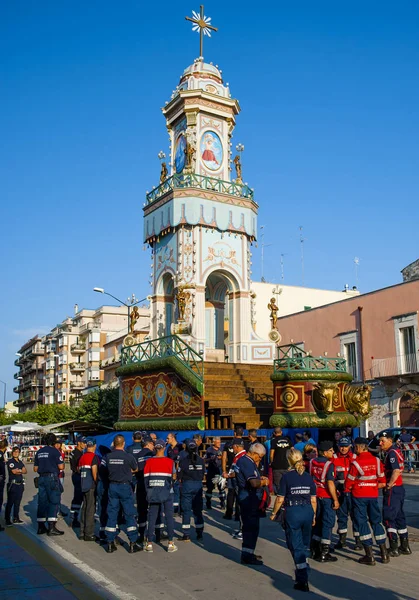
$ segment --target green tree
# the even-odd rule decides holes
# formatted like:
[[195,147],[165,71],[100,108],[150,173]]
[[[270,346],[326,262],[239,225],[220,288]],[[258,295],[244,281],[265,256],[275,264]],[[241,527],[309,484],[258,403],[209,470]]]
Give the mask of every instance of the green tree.
[[83,399],[80,405],[77,410],[77,419],[87,422],[95,423],[99,423],[100,405],[100,400],[101,392],[100,388],[87,394]]

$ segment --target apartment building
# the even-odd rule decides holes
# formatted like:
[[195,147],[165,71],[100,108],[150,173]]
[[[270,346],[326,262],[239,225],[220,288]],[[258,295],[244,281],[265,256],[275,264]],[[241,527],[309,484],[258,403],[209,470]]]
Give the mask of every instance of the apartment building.
[[[45,337],[35,336],[20,349],[15,363],[20,369],[15,375],[20,384],[13,389],[20,396],[15,403],[21,412],[35,408],[38,403],[50,404],[61,403],[76,407],[83,396],[103,382],[105,378],[102,363],[105,353],[104,349],[108,336],[116,335],[123,340],[128,331],[127,307],[103,306],[96,309],[80,309],[76,305],[74,316],[68,317],[58,324]],[[149,311],[145,308],[139,308],[143,326],[149,319]]]
[[14,388],[14,392],[18,394],[18,400],[15,402],[20,412],[25,412],[36,408],[39,402],[43,402],[43,393],[44,373],[43,369],[44,349],[43,339],[39,336],[34,336],[20,348],[17,354],[18,358],[14,361],[15,365],[19,367],[19,371],[13,376],[19,383]]

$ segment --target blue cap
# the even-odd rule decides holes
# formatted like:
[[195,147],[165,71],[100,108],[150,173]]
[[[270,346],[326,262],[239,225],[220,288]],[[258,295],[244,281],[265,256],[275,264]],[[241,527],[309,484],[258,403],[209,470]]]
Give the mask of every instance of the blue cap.
[[186,445],[187,449],[189,450],[193,450],[197,449],[197,445],[195,441],[190,439],[189,439]]
[[157,439],[155,443],[155,447],[156,449],[161,448],[165,448],[166,446],[166,442],[162,439]]
[[351,446],[351,441],[350,439],[346,437],[343,437],[339,439],[338,444],[340,446],[346,447]]
[[87,441],[85,436],[80,435],[76,437],[76,442],[79,443],[86,443]]
[[88,447],[92,447],[96,445],[96,439],[92,438],[88,438],[86,441],[87,448]]

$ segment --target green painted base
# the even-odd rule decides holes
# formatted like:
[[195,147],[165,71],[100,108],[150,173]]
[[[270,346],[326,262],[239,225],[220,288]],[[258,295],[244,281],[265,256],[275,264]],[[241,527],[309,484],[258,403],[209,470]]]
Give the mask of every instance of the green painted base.
[[273,382],[280,381],[311,381],[316,382],[321,381],[344,382],[351,382],[353,378],[352,375],[346,372],[338,371],[302,371],[277,371],[271,374],[270,378]]
[[175,356],[170,356],[168,357],[143,361],[122,366],[116,370],[116,375],[120,377],[143,374],[149,372],[172,369],[183,378],[186,382],[190,384],[193,389],[202,395],[204,391],[204,384],[201,378],[193,371],[187,368],[184,363]]
[[164,418],[160,419],[119,421],[115,423],[114,428],[117,430],[129,431],[144,430],[148,431],[171,430],[177,431],[182,430],[205,430],[205,422],[204,417],[199,418],[194,417],[192,418],[182,418],[184,419],[174,418],[170,419]]
[[322,416],[316,413],[282,413],[273,414],[270,418],[270,425],[273,427],[278,426],[286,428],[307,428],[311,427],[326,428],[338,428],[348,425],[356,428],[359,424],[359,420],[352,414],[346,412],[336,413],[336,412],[331,415]]

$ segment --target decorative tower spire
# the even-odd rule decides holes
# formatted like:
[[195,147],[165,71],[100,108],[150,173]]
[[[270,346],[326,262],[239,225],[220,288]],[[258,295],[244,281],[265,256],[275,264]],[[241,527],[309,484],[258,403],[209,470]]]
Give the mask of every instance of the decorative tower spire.
[[211,25],[211,17],[204,16],[204,5],[200,5],[200,14],[192,10],[193,17],[185,17],[185,19],[193,23],[192,31],[199,31],[200,37],[200,53],[199,57],[203,59],[203,42],[204,34],[211,38],[211,31],[218,31],[218,28]]

